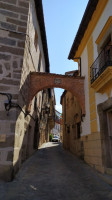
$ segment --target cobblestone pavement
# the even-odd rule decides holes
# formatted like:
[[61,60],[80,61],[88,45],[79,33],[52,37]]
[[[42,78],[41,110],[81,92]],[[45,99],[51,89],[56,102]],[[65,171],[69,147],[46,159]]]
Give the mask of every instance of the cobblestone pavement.
[[0,183],[0,200],[112,200],[112,187],[102,180],[99,177],[96,172],[83,162],[67,151],[63,150],[62,146],[58,144],[46,143],[30,158],[24,163],[21,169],[13,182],[5,183]]

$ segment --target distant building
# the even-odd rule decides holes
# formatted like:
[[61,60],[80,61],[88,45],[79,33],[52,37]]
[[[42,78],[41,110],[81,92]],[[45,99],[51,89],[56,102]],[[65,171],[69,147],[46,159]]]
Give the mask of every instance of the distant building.
[[[65,90],[62,95],[61,98],[62,110],[63,118],[62,122],[63,132],[63,140],[62,138],[63,147],[68,150],[69,150],[76,155],[80,157],[83,157],[83,144],[81,140],[80,141],[81,135],[81,109],[80,105],[75,97],[70,92]],[[72,75],[75,73],[71,74]]]
[[62,114],[56,110],[55,111],[55,125],[52,131],[53,136],[58,136],[60,139],[61,125]]

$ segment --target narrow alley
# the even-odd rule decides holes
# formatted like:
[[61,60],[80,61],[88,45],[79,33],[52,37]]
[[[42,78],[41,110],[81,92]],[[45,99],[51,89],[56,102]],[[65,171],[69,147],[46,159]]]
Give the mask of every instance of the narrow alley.
[[112,200],[112,187],[105,182],[99,178],[98,173],[91,168],[81,160],[80,160],[69,152],[64,150],[61,144],[57,143],[52,143],[48,142],[50,143],[43,144],[39,150],[31,157],[26,161],[24,163],[22,167],[13,182],[3,183],[0,186],[0,199],[9,200],[67,200]]

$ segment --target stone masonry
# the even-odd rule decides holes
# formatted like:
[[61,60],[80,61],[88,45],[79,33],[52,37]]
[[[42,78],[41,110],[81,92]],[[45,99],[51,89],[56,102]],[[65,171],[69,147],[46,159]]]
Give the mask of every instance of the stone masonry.
[[[4,103],[7,99],[7,96],[0,95],[0,178],[9,181],[11,180],[20,167],[23,161],[29,157],[34,151],[34,141],[35,119],[38,115],[34,108],[34,100],[33,98],[30,116],[28,114],[25,118],[24,112],[25,114],[27,102],[29,87],[29,75],[30,71],[34,72],[38,71],[39,55],[41,54],[42,61],[40,67],[42,71],[46,71],[46,64],[44,54],[44,49],[40,32],[40,25],[38,20],[38,16],[42,15],[42,8],[40,0],[38,2],[38,9],[36,9],[36,1],[32,0],[1,0],[0,3],[0,93],[11,93],[13,102],[19,105],[21,109],[13,108],[7,113],[4,107]],[[38,35],[38,43],[35,49],[35,31]],[[42,97],[41,92],[36,95],[37,97],[37,105],[39,98],[42,102]],[[39,12],[37,16],[37,11]],[[44,27],[44,24],[41,25]]]
[[[25,43],[26,36],[27,22],[28,15],[29,1],[27,0],[22,1],[20,0],[2,0],[4,1],[0,1],[0,92],[8,93],[12,93],[13,102],[18,103],[19,88],[20,84],[22,67],[23,63],[23,59]],[[0,96],[0,139],[0,177],[9,180],[11,179],[13,172],[13,160],[15,137],[15,126],[16,126],[15,122],[17,119],[18,115],[18,111],[15,109],[10,110],[8,116],[4,108],[4,102],[7,98],[4,96]]]

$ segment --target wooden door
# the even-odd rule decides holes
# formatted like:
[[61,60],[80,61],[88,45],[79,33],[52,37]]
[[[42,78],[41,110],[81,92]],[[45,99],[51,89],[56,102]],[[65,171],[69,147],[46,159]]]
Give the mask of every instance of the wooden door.
[[112,167],[112,111],[108,111],[110,112],[107,112],[107,120],[108,134],[107,133],[108,140],[108,146],[110,158],[110,167]]

